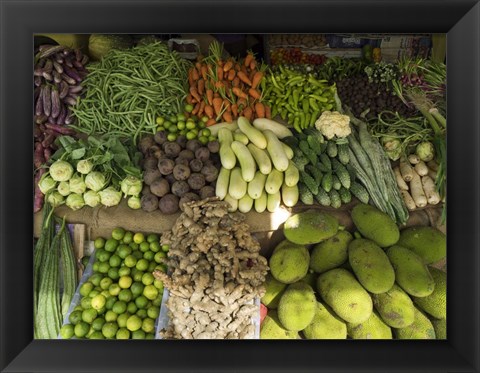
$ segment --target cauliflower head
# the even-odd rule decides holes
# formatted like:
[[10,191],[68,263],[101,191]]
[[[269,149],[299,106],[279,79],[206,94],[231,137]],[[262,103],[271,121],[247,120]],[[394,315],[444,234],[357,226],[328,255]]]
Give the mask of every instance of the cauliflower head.
[[324,111],[321,115],[317,121],[315,122],[315,126],[327,139],[331,139],[335,137],[339,138],[343,138],[348,136],[351,132],[350,123],[350,119],[348,115],[344,115],[336,111]]

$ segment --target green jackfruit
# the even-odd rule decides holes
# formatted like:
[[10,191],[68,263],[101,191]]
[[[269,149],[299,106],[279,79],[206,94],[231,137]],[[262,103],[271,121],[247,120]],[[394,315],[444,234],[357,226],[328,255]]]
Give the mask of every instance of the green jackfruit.
[[307,248],[303,246],[284,244],[281,243],[282,247],[275,250],[271,257],[270,256],[269,265],[272,276],[277,280],[283,283],[288,284],[294,283],[301,279],[307,274],[310,260],[310,256]]
[[353,339],[392,339],[392,332],[390,327],[386,324],[384,322],[374,310],[368,319],[364,322],[359,324],[347,323],[347,332],[349,336]]
[[277,312],[273,310],[269,310],[267,315],[261,325],[260,332],[260,339],[298,339],[299,337],[298,332],[294,332],[286,330],[282,325],[278,317]]
[[270,309],[276,309],[281,296],[287,285],[276,280],[269,272],[266,277],[265,285],[266,291],[264,295],[261,299],[261,303]]
[[299,331],[305,329],[311,322],[315,316],[316,308],[316,299],[313,289],[307,284],[303,282],[298,282],[288,286],[284,292],[279,302],[278,309],[278,316],[281,323],[284,328],[291,331]]
[[314,272],[310,272],[310,271],[306,274],[307,275],[300,280],[302,282],[304,282],[311,286],[314,291],[315,291],[316,285],[317,276],[319,276]]
[[353,240],[353,236],[347,231],[343,230],[339,230],[335,235],[315,245],[311,252],[310,263],[310,268],[317,273],[321,273],[337,267],[344,263],[348,258],[348,244]]
[[355,206],[352,211],[351,215],[353,222],[362,236],[375,242],[379,247],[388,247],[395,244],[398,241],[400,234],[398,227],[394,221],[385,213],[370,205],[361,203]]
[[405,247],[414,252],[421,257],[426,264],[434,263],[446,257],[446,235],[440,231],[432,227],[410,227],[412,228],[407,228],[401,231],[398,245]]
[[367,320],[371,315],[373,307],[372,300],[370,296],[367,292],[356,279],[352,273],[344,269],[336,268],[319,275],[317,282],[317,289],[324,302],[330,306],[339,317],[348,322],[353,323],[361,323]]
[[390,290],[381,294],[373,294],[372,297],[373,303],[380,316],[385,323],[394,328],[402,328],[410,325],[414,320],[414,305],[409,295],[402,290],[396,283]]
[[433,292],[435,285],[434,279],[426,266],[418,255],[406,248],[397,245],[390,247],[387,251],[388,257],[394,268],[397,283],[404,291],[410,295],[418,297],[424,297],[429,295]]
[[428,317],[415,307],[415,313],[414,322],[407,327],[398,329],[394,329],[394,332],[396,339],[436,339],[436,336],[434,328],[431,322]]
[[286,238],[293,243],[304,245],[318,243],[335,235],[338,230],[338,222],[336,218],[321,211],[315,210],[309,210],[291,216],[285,221],[283,231]]
[[384,250],[377,245],[373,241],[366,239],[355,239],[348,244],[348,252],[349,262],[357,278],[364,288],[371,293],[376,294],[383,293],[389,290],[393,285],[395,281],[395,273],[387,255],[385,254]]
[[438,319],[446,319],[446,297],[447,275],[446,273],[438,269],[433,267],[429,267],[429,271],[434,279],[435,285],[434,291],[429,295],[425,297],[413,297],[413,300],[418,308],[432,316]]
[[436,337],[436,339],[447,339],[446,326],[446,319],[443,319],[439,320],[433,319],[431,321],[435,331]]
[[347,339],[347,327],[344,321],[339,318],[329,307],[317,301],[316,313],[312,321],[303,331],[304,336],[308,339]]

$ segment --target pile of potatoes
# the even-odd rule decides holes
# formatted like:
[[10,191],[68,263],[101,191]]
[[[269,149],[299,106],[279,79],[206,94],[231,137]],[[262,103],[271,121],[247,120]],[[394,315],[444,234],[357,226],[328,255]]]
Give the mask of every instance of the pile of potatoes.
[[139,149],[144,157],[142,163],[144,171],[144,187],[142,191],[141,206],[144,211],[151,212],[158,209],[165,214],[173,214],[183,209],[183,203],[215,196],[215,187],[220,165],[220,160],[218,154],[220,144],[216,141],[212,141],[204,145],[197,139],[187,140],[185,136],[181,135],[174,141],[168,141],[166,131],[159,131],[154,135],[143,137],[139,143]]

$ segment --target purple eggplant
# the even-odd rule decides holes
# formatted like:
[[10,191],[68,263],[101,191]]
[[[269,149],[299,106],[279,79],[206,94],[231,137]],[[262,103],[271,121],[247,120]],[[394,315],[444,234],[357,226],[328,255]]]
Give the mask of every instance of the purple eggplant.
[[53,81],[53,77],[52,74],[45,71],[43,71],[42,75],[45,80],[49,81]]
[[46,62],[44,67],[43,70],[48,73],[51,73],[53,69],[53,61],[50,59],[49,58]]
[[89,59],[88,55],[84,55],[81,61],[81,62],[84,67],[89,61]]
[[83,56],[80,50],[80,48],[79,50],[78,48],[74,50],[76,61],[79,62],[81,61]]
[[46,60],[45,58],[40,58],[37,62],[35,66],[35,68],[43,68],[45,66]]
[[34,79],[34,84],[36,87],[40,87],[42,83],[42,78],[39,76],[35,76]]
[[50,116],[51,114],[51,89],[49,85],[46,85],[43,90],[42,94],[43,106],[43,112],[46,114],[44,115]]
[[82,80],[82,79],[79,75],[76,69],[74,68],[68,67],[70,66],[65,66],[64,69],[66,74],[70,77],[74,79],[78,82],[81,82]]
[[[40,125],[41,124],[45,123],[48,119],[48,117],[46,115],[42,114],[38,115],[35,115],[35,122]],[[42,103],[42,107],[43,109],[43,105]]]
[[60,100],[58,91],[56,87],[53,87],[51,91],[51,117],[55,119],[59,116],[60,110],[60,106],[61,102]]
[[77,100],[76,98],[71,96],[68,96],[63,99],[63,102],[71,106],[75,106],[77,104]]
[[80,93],[82,91],[83,87],[84,86],[78,85],[76,86],[70,86],[69,89],[69,94],[76,93]]
[[74,117],[72,112],[71,112],[69,108],[67,108],[67,115],[64,122],[65,122],[66,125],[72,124],[74,120]]
[[62,77],[61,76],[57,71],[53,71],[53,78],[54,82],[58,84],[62,81]]
[[63,68],[61,64],[56,61],[53,61],[53,66],[58,73],[61,74],[63,73]]
[[46,123],[45,125],[47,129],[50,129],[64,135],[71,135],[75,134],[75,131],[67,127],[62,126],[49,123]]
[[62,80],[59,85],[59,95],[60,99],[62,99],[66,97],[68,95],[69,91],[69,87],[70,87],[68,83],[63,80]]
[[43,68],[37,67],[34,70],[34,76],[39,77],[43,76],[43,72],[44,72]]
[[64,62],[64,58],[62,56],[58,56],[58,54],[55,58],[55,61],[60,64],[63,64]]
[[65,46],[59,45],[55,46],[51,46],[44,48],[46,49],[41,50],[38,56],[40,57],[38,58],[45,58],[50,56],[56,53],[65,49]]
[[60,112],[58,117],[57,118],[57,124],[65,124],[65,120],[67,115],[67,109],[63,102],[61,102],[60,107]]
[[35,115],[39,116],[43,114],[44,114],[43,107],[43,93],[44,87],[41,87],[38,99],[37,100],[35,107]]
[[41,91],[41,87],[36,87],[34,90],[34,101],[36,101],[37,100],[39,96]]
[[63,80],[70,85],[76,85],[76,83],[77,83],[75,79],[66,74],[66,72],[65,72],[61,75]]

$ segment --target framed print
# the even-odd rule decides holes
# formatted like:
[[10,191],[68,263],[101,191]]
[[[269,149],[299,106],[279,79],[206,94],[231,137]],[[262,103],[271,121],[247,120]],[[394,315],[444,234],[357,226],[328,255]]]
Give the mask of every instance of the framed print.
[[[270,371],[479,372],[479,182],[480,5],[475,1],[243,1],[1,1],[0,240],[1,289],[0,362],[1,372],[74,371],[146,371],[265,372]],[[387,297],[395,293],[409,304],[408,312],[389,313]],[[325,267],[328,244],[341,256]],[[338,335],[321,324],[327,319],[339,328]],[[446,169],[448,173],[448,211],[446,201]]]

